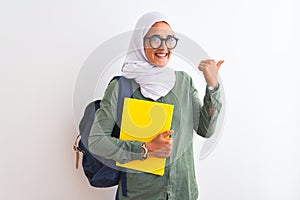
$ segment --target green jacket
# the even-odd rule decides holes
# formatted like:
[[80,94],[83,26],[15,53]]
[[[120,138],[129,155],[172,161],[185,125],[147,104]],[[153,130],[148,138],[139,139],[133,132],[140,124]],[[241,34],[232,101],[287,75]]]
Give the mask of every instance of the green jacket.
[[[152,175],[154,174],[130,172],[126,173],[127,177],[127,197],[122,196],[121,187],[119,187],[119,200],[166,200],[168,195],[168,200],[196,200],[198,196],[198,189],[195,175],[193,151],[193,129],[199,135],[203,137],[210,137],[213,133],[215,129],[219,113],[222,106],[220,98],[220,90],[213,91],[206,89],[206,93],[202,104],[199,98],[198,93],[193,84],[191,77],[186,72],[176,71],[176,83],[172,90],[165,96],[158,99],[157,102],[172,104],[174,105],[173,118],[171,129],[174,130],[172,148],[172,152],[166,163],[165,172],[163,176]],[[141,148],[142,142],[134,141],[122,141],[116,138],[110,136],[116,120],[116,110],[118,95],[118,84],[116,79],[108,85],[101,103],[101,107],[97,110],[95,120],[92,127],[89,139],[89,148],[91,152],[119,162],[124,163],[134,160],[142,160],[142,150]],[[146,99],[141,93],[138,84],[132,80],[133,93],[133,97],[139,99]],[[213,113],[211,118],[209,114],[210,105],[212,105]],[[121,186],[121,180],[119,184]]]

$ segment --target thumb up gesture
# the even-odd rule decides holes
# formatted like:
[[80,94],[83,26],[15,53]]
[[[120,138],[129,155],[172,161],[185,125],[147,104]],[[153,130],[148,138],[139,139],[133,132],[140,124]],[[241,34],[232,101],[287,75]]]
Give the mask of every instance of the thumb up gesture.
[[225,60],[221,60],[216,63],[216,61],[211,59],[207,59],[209,60],[202,60],[199,65],[198,68],[201,72],[202,71],[205,78],[205,80],[208,86],[210,86],[214,87],[217,85],[218,81],[218,71],[221,65],[224,61]]

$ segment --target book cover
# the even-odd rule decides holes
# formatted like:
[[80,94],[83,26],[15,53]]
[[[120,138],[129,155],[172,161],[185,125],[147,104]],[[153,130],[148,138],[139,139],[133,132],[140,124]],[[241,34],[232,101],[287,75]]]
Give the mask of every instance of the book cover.
[[[150,101],[128,98],[124,98],[124,103],[122,117],[120,136],[120,140],[133,140],[143,142],[149,142],[153,140],[157,135],[165,131],[170,130],[172,121],[174,105]],[[124,164],[116,163],[117,166],[119,166],[145,172],[163,176],[166,158],[157,158],[151,156],[145,160],[135,160]]]

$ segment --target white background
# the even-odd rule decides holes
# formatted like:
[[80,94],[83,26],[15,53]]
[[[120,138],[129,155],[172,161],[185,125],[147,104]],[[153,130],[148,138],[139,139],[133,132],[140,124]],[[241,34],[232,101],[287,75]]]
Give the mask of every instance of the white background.
[[102,200],[113,199],[114,189],[96,189],[89,187],[81,170],[75,170],[72,144],[75,136],[77,123],[73,116],[72,99],[76,78],[84,62],[92,51],[103,42],[120,33],[132,30],[137,19],[146,12],[155,10],[165,12],[174,22],[173,29],[189,37],[201,45],[212,58],[226,60],[220,71],[226,97],[226,117],[221,138],[213,152],[204,160],[196,159],[200,196],[200,200],[269,200],[300,200],[300,149],[299,145],[300,115],[300,82],[298,78],[299,68],[299,14],[299,3],[295,0],[261,0],[157,1],[103,1],[55,0],[51,1],[39,0],[18,1],[12,0],[0,2],[0,67],[1,120],[0,199],[27,200],[70,199],[74,200],[89,199]]

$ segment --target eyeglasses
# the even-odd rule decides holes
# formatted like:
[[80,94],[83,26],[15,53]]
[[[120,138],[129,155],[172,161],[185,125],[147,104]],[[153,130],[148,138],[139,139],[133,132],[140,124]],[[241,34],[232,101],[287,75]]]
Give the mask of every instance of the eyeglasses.
[[165,43],[166,47],[170,50],[175,48],[177,44],[177,41],[180,39],[173,37],[175,36],[165,38],[161,38],[157,35],[154,35],[150,37],[146,37],[145,39],[148,39],[150,44],[151,48],[156,49],[160,48],[162,46],[163,40]]

